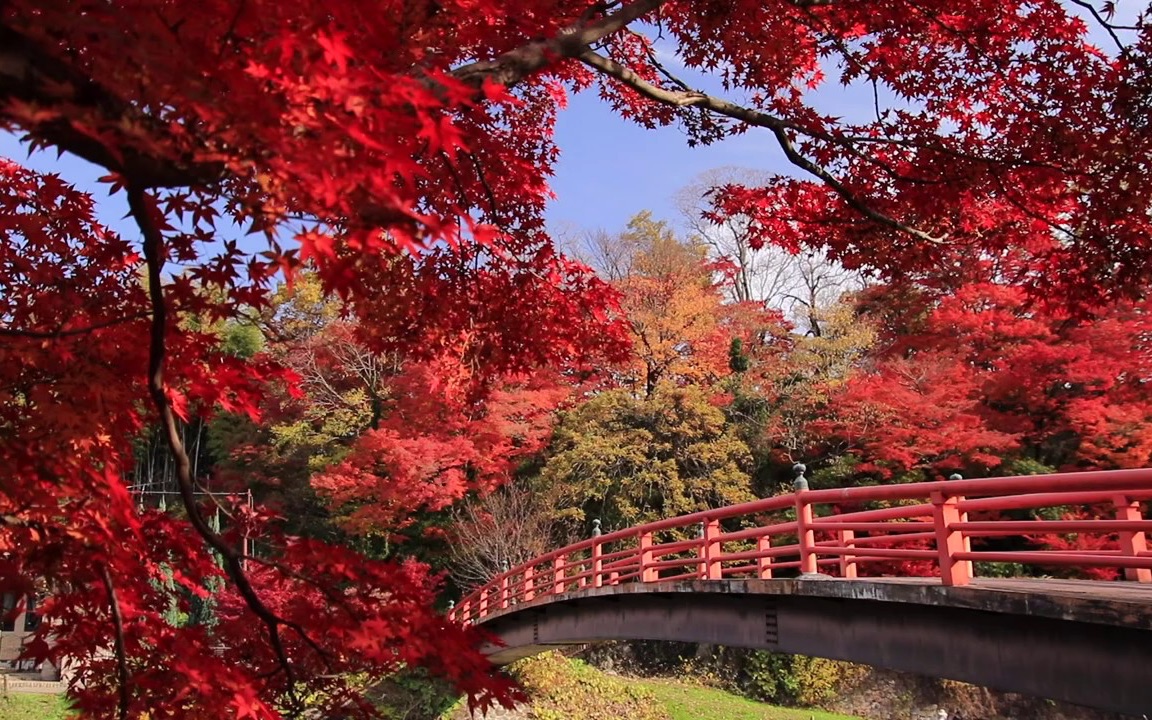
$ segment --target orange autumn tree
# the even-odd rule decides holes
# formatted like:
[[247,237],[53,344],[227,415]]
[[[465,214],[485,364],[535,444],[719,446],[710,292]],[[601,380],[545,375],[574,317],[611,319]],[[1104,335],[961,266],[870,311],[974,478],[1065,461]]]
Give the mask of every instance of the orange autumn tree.
[[[303,2],[299,0],[11,0],[0,6],[0,128],[21,134],[28,146],[69,153],[105,170],[112,211],[132,221],[123,238],[97,222],[93,198],[52,175],[33,173],[12,160],[0,164],[0,583],[24,591],[37,577],[55,589],[29,657],[67,662],[78,669],[73,699],[88,717],[297,717],[307,701],[318,714],[374,714],[350,678],[378,678],[402,666],[424,666],[451,679],[482,704],[509,694],[477,650],[480,638],[434,612],[435,582],[421,566],[371,562],[346,549],[283,535],[269,512],[237,510],[231,527],[218,533],[204,519],[178,422],[223,411],[257,416],[268,384],[295,380],[265,354],[243,359],[221,354],[217,335],[181,322],[190,317],[230,320],[267,305],[274,286],[313,261],[325,293],[345,301],[365,347],[427,361],[453,357],[451,379],[477,397],[506,377],[617,354],[610,291],[581,266],[556,254],[542,219],[557,155],[552,128],[567,93],[595,89],[622,118],[648,127],[679,125],[694,145],[752,132],[768,139],[799,176],[719,192],[720,211],[751,217],[758,243],[799,225],[843,265],[910,277],[1010,250],[1016,259],[1004,273],[1028,288],[1086,306],[1099,296],[1138,296],[1152,276],[1148,110],[1152,39],[1143,14],[1118,31],[1106,12],[1089,15],[1109,49],[1094,44],[1084,19],[1059,0],[708,1],[410,0]],[[181,495],[181,517],[139,510],[127,491],[133,436],[150,423],[163,427]],[[168,579],[195,594],[219,578],[229,610],[215,630],[166,624]],[[814,93],[839,82],[877,89],[871,113],[830,116]],[[682,79],[660,63],[668,51],[689,71]],[[262,555],[246,558],[242,537],[260,536]]]
[[651,396],[659,383],[666,380],[696,383],[715,375],[724,368],[723,358],[713,353],[717,331],[720,297],[705,266],[703,248],[684,243],[661,221],[652,220],[650,213],[644,212],[633,218],[621,238],[625,246],[635,248],[630,272],[614,283],[622,294],[621,306],[632,334],[634,359],[626,373],[627,383],[642,389],[646,396]]
[[616,248],[627,257],[622,262],[619,255],[608,274],[621,294],[620,308],[631,333],[632,359],[620,372],[620,382],[650,397],[660,383],[711,385],[731,374],[730,355],[734,338],[750,350],[764,345],[766,337],[784,332],[782,316],[757,302],[725,303],[722,275],[713,263],[707,261],[705,246],[679,238],[665,222],[654,220],[646,210],[633,217],[626,229],[616,240]]

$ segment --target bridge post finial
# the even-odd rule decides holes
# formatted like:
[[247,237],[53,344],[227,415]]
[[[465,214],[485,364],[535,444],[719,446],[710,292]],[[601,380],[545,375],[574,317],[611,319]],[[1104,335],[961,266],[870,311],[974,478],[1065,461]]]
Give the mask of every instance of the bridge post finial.
[[806,466],[802,463],[795,463],[792,468],[795,478],[793,482],[794,491],[805,491],[809,489],[808,482],[804,475],[806,471]]
[[592,536],[597,537],[602,534],[601,525],[601,521],[598,517],[593,520]]
[[952,473],[948,478],[948,480],[953,481],[963,480],[963,476],[959,473]]

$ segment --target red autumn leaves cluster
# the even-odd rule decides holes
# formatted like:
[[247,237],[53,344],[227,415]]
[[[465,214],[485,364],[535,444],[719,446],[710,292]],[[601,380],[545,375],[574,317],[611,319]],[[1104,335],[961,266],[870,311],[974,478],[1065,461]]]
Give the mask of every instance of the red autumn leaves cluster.
[[1152,391],[1148,384],[1152,363],[1152,310],[1147,301],[1110,303],[1085,320],[1029,300],[1021,289],[985,281],[959,287],[945,297],[927,290],[913,290],[914,300],[905,306],[897,288],[879,287],[865,297],[862,303],[880,317],[881,333],[873,367],[852,379],[834,402],[829,418],[818,423],[817,432],[849,446],[884,475],[922,467],[985,473],[1003,469],[1004,461],[1023,456],[1052,468],[1103,467],[1140,467],[1152,462]]

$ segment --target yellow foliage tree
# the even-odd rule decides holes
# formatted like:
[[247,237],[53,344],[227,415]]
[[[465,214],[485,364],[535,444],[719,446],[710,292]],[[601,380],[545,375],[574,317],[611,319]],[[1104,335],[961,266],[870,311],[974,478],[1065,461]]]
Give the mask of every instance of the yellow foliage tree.
[[650,397],[642,399],[622,390],[604,392],[564,414],[554,434],[552,449],[541,472],[542,491],[555,498],[555,507],[568,509],[561,513],[583,528],[588,518],[601,518],[608,530],[662,518],[747,501],[754,498],[750,480],[751,452],[727,421],[725,413],[712,402],[714,398],[698,387],[677,387],[667,383],[659,385]]

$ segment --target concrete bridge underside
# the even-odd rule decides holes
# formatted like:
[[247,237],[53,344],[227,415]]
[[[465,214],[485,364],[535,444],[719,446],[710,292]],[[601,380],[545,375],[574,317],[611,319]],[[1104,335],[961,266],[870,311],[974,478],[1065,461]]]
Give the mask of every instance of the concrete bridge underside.
[[551,648],[613,640],[679,641],[756,648],[837,659],[956,680],[1133,715],[1152,715],[1152,588],[1133,584],[1047,580],[980,580],[967,587],[944,587],[932,579],[853,580],[809,579],[801,580],[725,580],[629,584],[583,590],[509,607],[486,618],[481,626],[501,638],[505,646],[487,648],[492,659],[501,665]]

